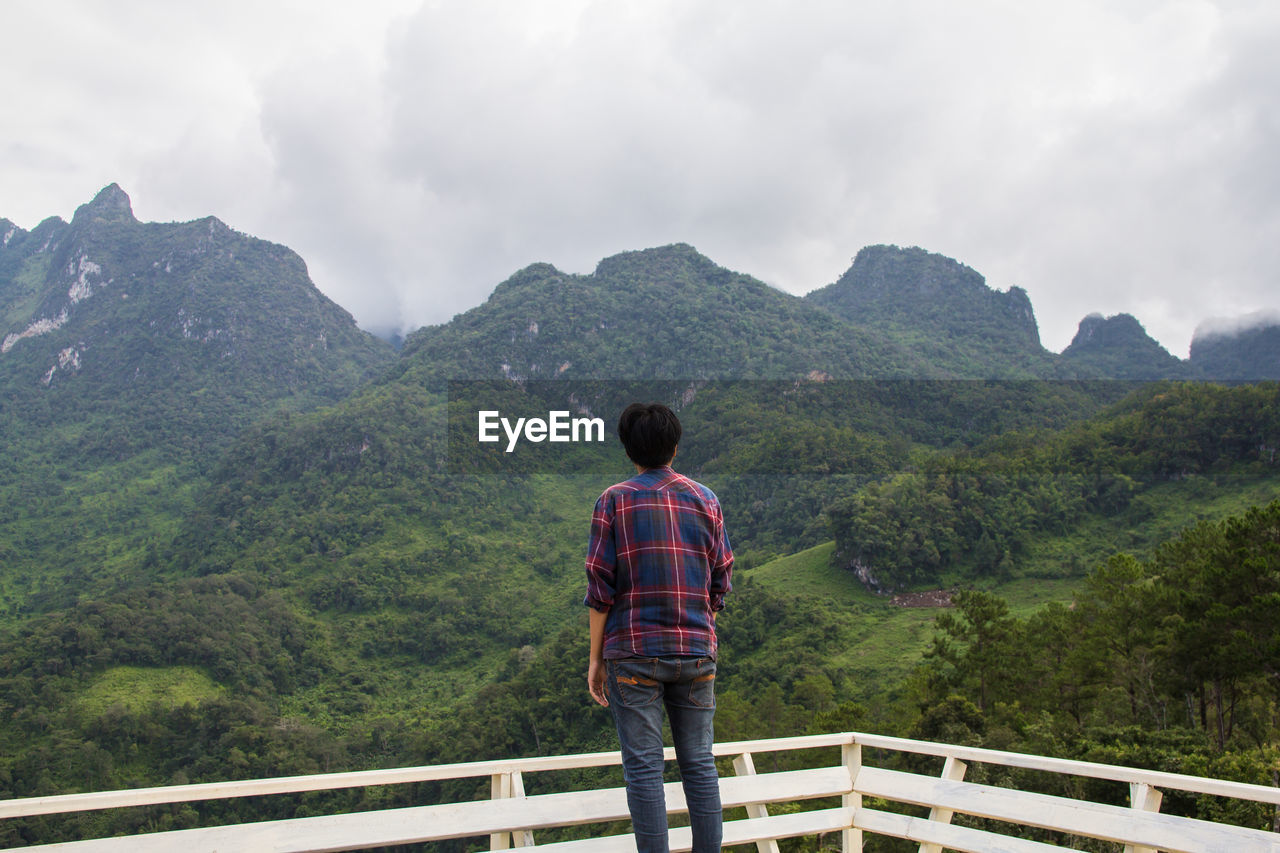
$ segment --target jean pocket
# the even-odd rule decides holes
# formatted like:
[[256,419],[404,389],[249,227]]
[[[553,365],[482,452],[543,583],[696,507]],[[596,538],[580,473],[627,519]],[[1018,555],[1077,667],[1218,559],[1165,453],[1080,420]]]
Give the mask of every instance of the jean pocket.
[[690,678],[668,688],[670,697],[674,700],[679,698],[679,704],[689,707],[704,709],[715,709],[715,690],[716,662],[709,658],[696,660]]
[[610,677],[616,696],[625,707],[640,707],[656,703],[662,696],[662,684],[655,678],[657,661],[652,659],[622,659],[606,661]]

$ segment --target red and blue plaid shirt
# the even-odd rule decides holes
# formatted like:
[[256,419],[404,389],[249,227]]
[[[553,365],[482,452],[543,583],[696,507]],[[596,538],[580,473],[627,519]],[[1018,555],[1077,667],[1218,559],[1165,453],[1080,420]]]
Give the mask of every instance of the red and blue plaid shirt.
[[711,490],[667,467],[652,468],[606,490],[595,503],[586,558],[587,590],[584,604],[601,611],[608,609],[602,654],[605,658],[691,656],[715,657],[717,649],[713,612],[722,609],[724,596],[731,588],[733,556],[725,530],[719,501]]

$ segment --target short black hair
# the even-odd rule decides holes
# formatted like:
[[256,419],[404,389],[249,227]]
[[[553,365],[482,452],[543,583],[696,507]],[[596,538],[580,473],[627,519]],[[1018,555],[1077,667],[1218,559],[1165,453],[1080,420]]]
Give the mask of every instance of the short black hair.
[[661,467],[670,463],[683,432],[679,419],[671,409],[660,403],[632,403],[620,414],[617,431],[627,455],[633,462],[645,468]]

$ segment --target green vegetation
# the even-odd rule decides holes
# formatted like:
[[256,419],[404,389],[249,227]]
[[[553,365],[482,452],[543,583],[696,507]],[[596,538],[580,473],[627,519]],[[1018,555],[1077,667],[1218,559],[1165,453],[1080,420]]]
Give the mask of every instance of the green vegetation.
[[[870,583],[891,589],[984,577],[1006,579],[1026,574],[1037,538],[1066,535],[1088,518],[1125,531],[1139,529],[1158,512],[1148,496],[1153,487],[1173,481],[1209,479],[1216,486],[1269,479],[1275,471],[1270,449],[1280,435],[1280,396],[1275,385],[1228,389],[1219,386],[1181,385],[1145,389],[1101,417],[1058,434],[1007,435],[972,452],[932,456],[924,464],[856,493],[828,508],[837,542],[837,559],[862,573]],[[1082,566],[1069,560],[1053,570],[1041,558],[1036,567],[1054,574],[1078,574]]]
[[1273,320],[1269,323],[1260,321],[1258,325],[1232,333],[1197,334],[1192,340],[1190,359],[1198,375],[1225,381],[1250,381],[1273,378],[1273,366],[1280,362],[1280,325]]
[[[829,310],[852,324],[892,332],[893,339],[935,364],[946,365],[948,371],[961,376],[1047,377],[1077,375],[1056,372],[1053,357],[1041,347],[1033,310],[1025,291],[1016,287],[1003,294],[989,288],[981,274],[955,261],[920,249],[881,245],[861,248],[849,270],[835,283],[810,293],[805,300]],[[1123,378],[1120,374],[1087,374]]]
[[[971,589],[957,595],[955,610],[939,616],[933,643],[915,678],[922,713],[913,730],[920,735],[991,746],[1270,784],[1277,757],[1277,674],[1280,670],[1276,633],[1280,610],[1280,500],[1219,522],[1201,522],[1162,545],[1145,561],[1120,552],[1089,574],[1070,608],[1055,604],[1025,616],[1013,615],[1002,597]],[[1264,828],[1271,825],[1270,809],[1246,807],[1229,818],[1212,798],[1185,798],[1165,803],[1162,810],[1204,817],[1225,817]]]
[[[1062,354],[1063,362],[1070,365],[1074,374],[1124,379],[1151,380],[1165,378],[1188,378],[1191,373],[1190,367],[1176,359],[1148,335],[1137,319],[1126,313],[1107,318],[1094,314],[1082,320],[1074,340]],[[1208,377],[1224,378],[1220,373],[1208,373]]]
[[[252,423],[275,410],[307,410],[345,398],[392,359],[391,348],[358,329],[348,314],[313,288],[301,258],[286,248],[240,234],[212,218],[182,224],[143,224],[133,219],[127,196],[113,184],[80,209],[70,224],[51,218],[30,233],[18,232],[0,249],[0,333],[8,347],[0,356],[0,432],[5,438],[5,457],[0,463],[0,613],[20,614],[64,608],[77,599],[151,581],[172,567],[162,555],[223,452]],[[20,338],[33,326],[44,331]]]
[[117,707],[135,715],[153,709],[174,709],[186,706],[198,706],[221,696],[226,692],[202,670],[189,666],[151,668],[132,666],[117,666],[106,670],[76,698],[77,712],[89,717],[101,717]]
[[417,331],[406,340],[400,366],[405,375],[426,384],[463,379],[649,379],[774,378],[804,376],[814,369],[842,377],[948,375],[872,328],[851,326],[823,309],[776,290],[751,277],[722,269],[687,245],[678,245],[615,256],[602,262],[591,276],[566,274],[545,263],[525,268],[498,286],[486,302],[443,325]]
[[[586,277],[535,264],[503,283],[485,305],[410,338],[397,361],[316,296],[296,256],[208,221],[175,226],[139,225],[110,192],[68,224],[54,220],[0,249],[0,332],[18,330],[66,293],[66,265],[84,249],[116,282],[77,305],[76,326],[21,340],[0,358],[0,426],[9,442],[0,475],[0,797],[611,748],[610,718],[586,700],[582,552],[592,500],[630,470],[610,430],[620,405],[637,398],[672,401],[687,428],[676,464],[721,495],[738,561],[735,589],[723,615],[719,739],[864,728],[1254,778],[1275,742],[1273,674],[1250,666],[1271,660],[1267,611],[1222,593],[1251,582],[1270,597],[1267,572],[1244,578],[1228,554],[1266,568],[1277,487],[1278,387],[982,378],[1070,373],[1038,347],[1024,294],[991,295],[973,271],[957,279],[938,310],[889,310],[913,266],[951,275],[936,257],[882,250],[885,273],[834,288],[882,287],[854,313],[781,294],[679,246],[611,257]],[[470,792],[427,787],[107,814],[6,823],[0,841],[8,844],[417,801]],[[557,409],[602,416],[610,432],[604,445],[476,449],[474,414],[482,405],[528,416]],[[863,582],[889,589],[954,594],[955,609],[898,605]],[[81,368],[39,383],[60,351],[86,338]],[[186,338],[177,310],[207,323]]]
[[[591,502],[603,484],[628,473],[618,457],[612,474],[452,474],[441,433],[448,403],[441,395],[398,383],[372,387],[338,407],[263,420],[230,449],[171,537],[154,549],[163,582],[144,581],[17,625],[1,645],[9,795],[100,788],[606,748],[611,741],[608,716],[588,709],[581,690],[585,637],[580,554]],[[1080,543],[1109,530],[1113,541],[1143,533],[1143,555],[1159,551],[1155,537],[1191,515],[1232,512],[1275,489],[1272,462],[1232,450],[1265,442],[1277,388],[1147,387],[1087,423],[1015,434],[956,450],[953,429],[923,417],[921,434],[947,443],[936,450],[904,431],[913,400],[926,408],[939,398],[916,387],[896,407],[870,403],[872,385],[857,397],[864,413],[806,405],[818,436],[825,417],[896,430],[898,443],[877,439],[866,425],[863,462],[887,478],[877,482],[854,474],[735,474],[734,453],[760,460],[752,444],[725,438],[726,454],[689,451],[726,503],[741,561],[730,606],[722,618],[721,739],[856,728],[1020,745],[1041,728],[992,715],[1022,690],[963,651],[972,645],[970,601],[999,592],[1013,604],[987,620],[1002,626],[1080,611],[1089,571],[1116,553],[1104,545],[1077,552]],[[897,465],[982,478],[1044,464],[1076,485],[1152,471],[1178,473],[1132,489],[1113,514],[1083,510],[1054,526],[1026,530],[1025,561],[1011,578],[963,573],[963,563],[925,579],[931,587],[960,588],[957,610],[938,624],[948,646],[934,641],[936,608],[898,606],[868,590],[838,557],[838,505],[881,493]],[[768,423],[794,399],[733,385],[696,398],[685,411],[688,425]],[[1071,743],[1028,740],[1025,748],[1081,755],[1112,705],[1082,713]],[[831,445],[803,438],[803,423],[791,420],[787,454],[801,473]],[[1042,500],[1045,478],[1029,474],[990,495],[1005,501]],[[1194,436],[1204,455],[1170,455],[1180,445],[1152,439],[1164,417],[1179,422],[1179,436]],[[952,693],[971,693],[968,734],[944,713]],[[770,554],[809,535],[818,545],[774,560]],[[945,386],[948,411],[970,418],[956,387]],[[1196,752],[1207,761],[1235,747],[1227,737]],[[243,803],[214,810],[227,819],[258,815]],[[112,816],[102,825],[124,832],[142,817]],[[20,837],[63,837],[33,822]],[[1079,674],[1051,666],[1064,691]],[[989,400],[994,388],[980,383],[960,386]],[[1002,510],[1002,532],[1024,517]],[[1023,400],[1056,401],[1041,389]],[[1255,707],[1250,732],[1266,714]],[[127,688],[135,701],[114,700]]]

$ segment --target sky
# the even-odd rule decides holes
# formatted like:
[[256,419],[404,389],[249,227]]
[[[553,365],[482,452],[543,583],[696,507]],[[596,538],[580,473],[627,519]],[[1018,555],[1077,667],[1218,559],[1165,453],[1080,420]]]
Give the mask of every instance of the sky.
[[0,79],[7,81],[0,132],[0,215],[28,230],[50,215],[66,218],[112,181],[124,188],[143,221],[187,221],[213,214],[237,230],[290,246],[306,260],[314,283],[371,331],[405,330],[442,322],[483,302],[498,283],[532,262],[584,274],[612,253],[687,242],[716,262],[799,296],[839,279],[860,247],[880,243],[924,247],[975,268],[997,291],[1020,285],[1030,296],[1046,348],[1065,349],[1084,315],[1131,313],[1172,353],[1184,358],[1197,325],[1280,314],[1280,4],[1270,0],[965,0],[803,0],[360,0],[225,0],[213,5],[140,0],[5,0],[0,31]]

